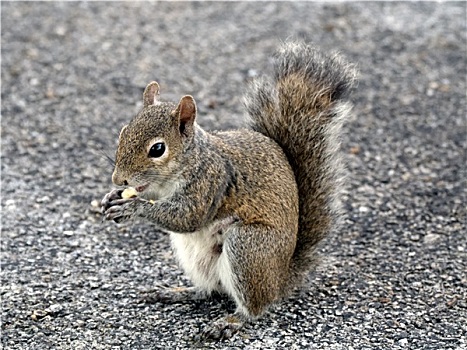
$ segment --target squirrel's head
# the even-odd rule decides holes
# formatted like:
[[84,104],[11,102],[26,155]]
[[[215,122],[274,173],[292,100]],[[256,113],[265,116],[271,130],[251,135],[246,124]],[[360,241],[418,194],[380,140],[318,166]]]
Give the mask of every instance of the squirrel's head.
[[190,96],[183,96],[178,105],[168,102],[162,102],[158,101],[159,91],[159,86],[157,82],[151,82],[146,88],[143,95],[143,109],[133,118],[129,124],[123,127],[120,133],[116,157],[115,167],[112,177],[112,182],[118,186],[134,186],[138,192],[144,192],[143,196],[150,197],[159,197],[161,192],[180,170],[186,151],[192,143],[197,127],[195,121],[197,111],[194,99]]

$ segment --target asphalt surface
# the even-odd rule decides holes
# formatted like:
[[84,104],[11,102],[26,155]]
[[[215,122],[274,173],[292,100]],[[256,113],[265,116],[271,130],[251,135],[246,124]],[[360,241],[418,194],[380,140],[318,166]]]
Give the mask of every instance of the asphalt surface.
[[[1,198],[1,340],[3,349],[186,349],[194,347],[220,349],[466,349],[467,310],[466,291],[466,3],[317,3],[295,2],[216,3],[1,2],[1,163],[2,175]],[[184,94],[193,94],[199,105],[199,124],[208,129],[225,129],[242,126],[242,94],[250,78],[270,71],[270,56],[279,42],[291,37],[313,41],[326,50],[338,50],[360,67],[360,84],[353,95],[354,113],[345,128],[342,148],[349,167],[348,187],[343,197],[346,213],[343,229],[329,237],[321,248],[325,260],[301,293],[271,309],[265,316],[226,342],[197,344],[193,339],[202,325],[232,310],[234,305],[226,299],[174,305],[141,303],[142,295],[157,284],[190,285],[174,261],[167,237],[143,221],[124,224],[102,223],[92,204],[110,190],[112,166],[104,157],[113,155],[119,130],[141,106],[143,87],[152,80],[160,81],[163,99],[177,100]]]

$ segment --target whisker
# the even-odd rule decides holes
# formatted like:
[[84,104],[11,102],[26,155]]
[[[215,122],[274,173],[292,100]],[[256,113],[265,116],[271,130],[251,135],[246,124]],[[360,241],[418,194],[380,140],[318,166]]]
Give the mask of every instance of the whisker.
[[109,163],[113,167],[115,166],[115,162],[114,158],[109,155],[108,154],[104,152],[103,155],[104,157]]
[[96,150],[95,153],[96,154],[102,159],[104,159],[113,167],[115,167],[115,161],[113,157],[108,154],[108,153],[103,150]]

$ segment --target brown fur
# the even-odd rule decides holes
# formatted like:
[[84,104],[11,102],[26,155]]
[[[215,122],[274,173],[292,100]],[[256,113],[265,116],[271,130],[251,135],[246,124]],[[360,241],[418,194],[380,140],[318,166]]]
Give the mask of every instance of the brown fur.
[[[158,227],[175,235],[192,235],[199,238],[179,240],[179,249],[194,249],[196,254],[207,245],[208,256],[193,257],[193,264],[186,265],[193,274],[206,279],[205,289],[227,291],[236,301],[240,312],[249,317],[258,316],[272,303],[289,294],[303,279],[316,262],[316,245],[329,233],[339,216],[338,195],[341,173],[338,155],[338,138],[340,125],[347,112],[344,100],[354,80],[354,71],[337,56],[327,57],[315,49],[304,44],[286,43],[275,57],[275,79],[272,84],[263,79],[255,83],[246,98],[246,106],[250,116],[249,128],[235,131],[207,133],[196,124],[196,104],[191,96],[184,96],[178,105],[158,101],[159,85],[153,81],[144,92],[144,108],[121,132],[113,177],[114,184],[146,188],[139,198],[155,200],[154,204],[141,199],[113,204],[114,194],[106,195],[103,204],[107,219],[122,220],[137,216],[146,218]],[[148,157],[148,151],[152,145],[163,140],[167,150],[161,158]],[[230,273],[212,284],[209,273]],[[227,259],[227,266],[215,268],[223,256]],[[184,255],[182,261],[191,258]]]
[[327,56],[311,46],[293,42],[282,45],[275,57],[275,80],[272,84],[264,79],[254,84],[246,98],[246,106],[250,116],[249,124],[252,129],[262,133],[277,142],[284,151],[294,172],[299,192],[299,227],[297,244],[292,261],[289,286],[291,290],[300,284],[307,273],[316,264],[317,256],[315,252],[317,244],[333,229],[340,215],[339,203],[337,198],[341,187],[342,167],[338,152],[340,128],[348,112],[345,99],[355,80],[355,70],[337,55]]

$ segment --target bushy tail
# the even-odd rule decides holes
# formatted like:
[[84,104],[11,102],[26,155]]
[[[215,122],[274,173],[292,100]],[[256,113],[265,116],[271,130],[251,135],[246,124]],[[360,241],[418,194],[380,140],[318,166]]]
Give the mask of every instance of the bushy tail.
[[352,66],[346,63],[337,55],[327,56],[315,48],[301,43],[289,42],[282,45],[275,56],[274,67],[274,83],[263,80],[256,81],[245,98],[246,107],[250,116],[249,125],[252,129],[272,138],[283,148],[294,171],[299,191],[299,228],[297,245],[293,256],[290,276],[291,288],[300,283],[317,261],[316,246],[337,223],[340,216],[340,204],[337,196],[341,186],[342,170],[339,154],[339,136],[342,123],[349,111],[350,107],[345,100],[355,81],[356,73]]

